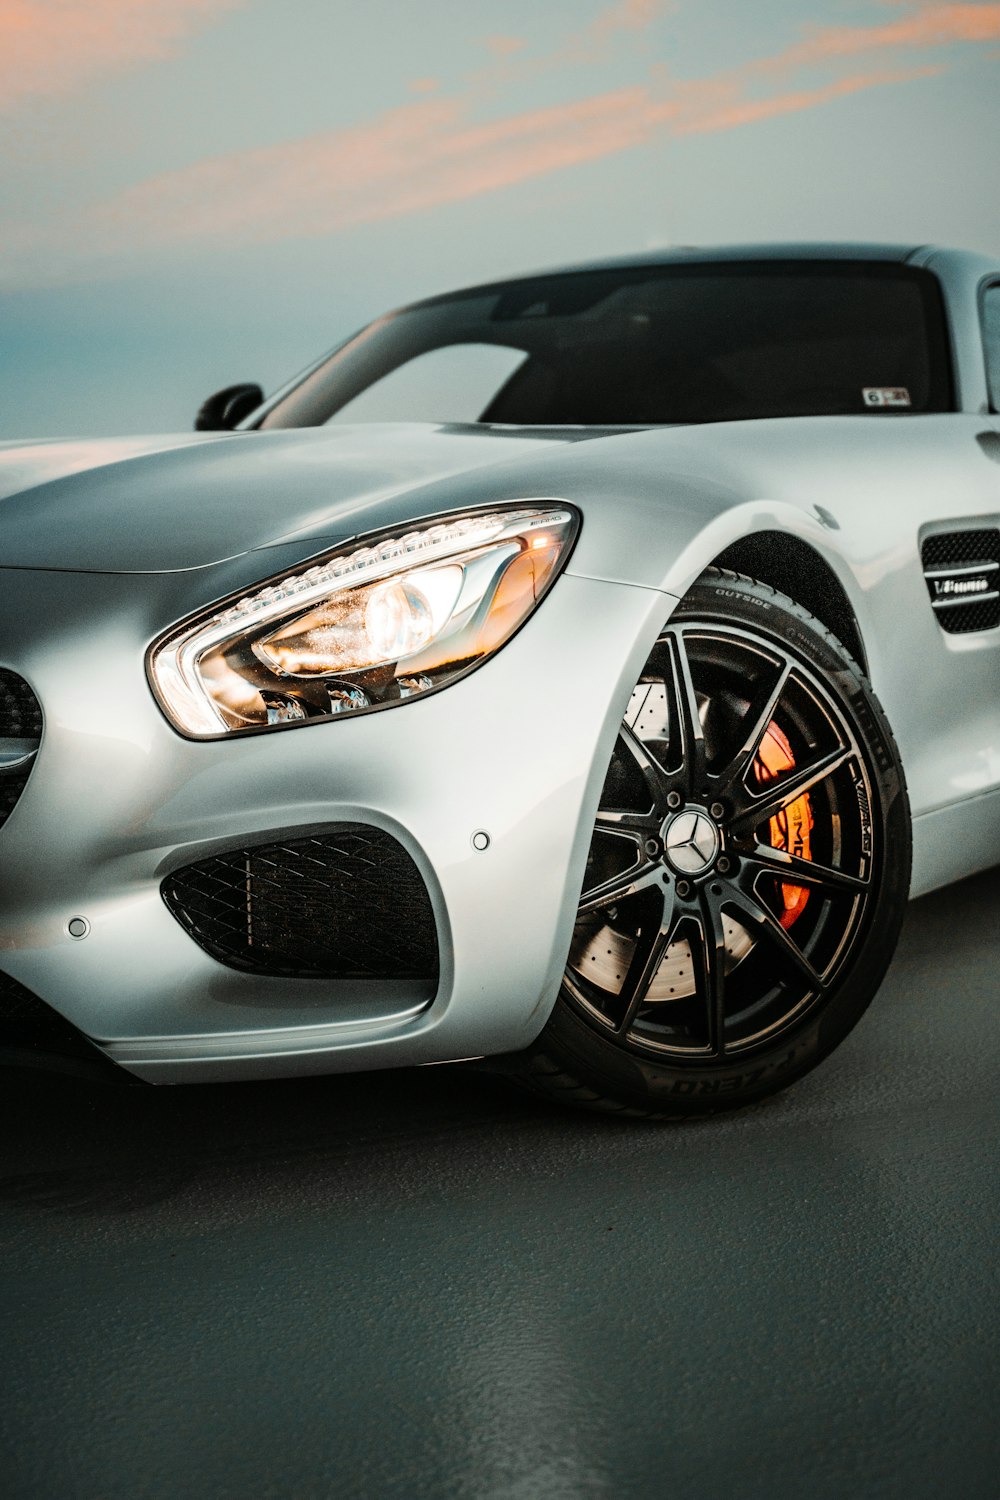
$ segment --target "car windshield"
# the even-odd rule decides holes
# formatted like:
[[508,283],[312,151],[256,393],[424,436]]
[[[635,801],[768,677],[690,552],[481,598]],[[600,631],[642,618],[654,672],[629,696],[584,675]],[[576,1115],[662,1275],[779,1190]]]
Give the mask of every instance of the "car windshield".
[[951,387],[943,309],[937,283],[929,273],[900,263],[833,261],[674,264],[555,274],[486,287],[413,305],[376,322],[345,344],[278,401],[257,425],[266,428],[317,426],[330,422],[415,421],[533,425],[648,425],[867,412],[878,415],[951,410]]

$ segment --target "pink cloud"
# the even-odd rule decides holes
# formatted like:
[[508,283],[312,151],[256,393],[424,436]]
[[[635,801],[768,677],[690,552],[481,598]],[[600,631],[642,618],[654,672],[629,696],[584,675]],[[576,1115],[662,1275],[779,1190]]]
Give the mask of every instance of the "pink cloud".
[[534,56],[530,55],[528,41],[521,37],[494,34],[485,40],[493,59],[490,65],[469,75],[467,83],[470,88],[491,93],[516,80],[530,80],[575,65],[598,62],[606,56],[616,36],[621,33],[637,33],[647,30],[654,22],[677,8],[677,0],[616,0],[596,14],[593,19],[579,30],[569,34],[550,52]]
[[[359,225],[470,199],[633,149],[656,139],[743,128],[758,122],[828,105],[860,92],[927,78],[941,66],[842,69],[861,57],[942,47],[958,41],[981,44],[1000,35],[1000,4],[930,4],[883,25],[866,28],[825,28],[773,55],[704,78],[681,82],[654,68],[651,82],[482,122],[476,119],[483,97],[471,86],[458,94],[438,94],[435,79],[417,80],[410,86],[421,96],[350,128],[320,132],[301,139],[220,156],[144,181],[73,220],[61,236],[77,257],[94,261],[189,243],[216,242],[237,245],[332,234]],[[12,226],[7,238],[8,253],[30,272],[61,238],[50,230]],[[663,11],[661,0],[622,0],[597,16],[591,27],[642,29]],[[133,0],[130,13],[142,8],[190,25],[220,0]],[[841,74],[813,88],[791,79],[786,88],[777,79],[818,64],[841,65]],[[111,0],[93,0],[93,13],[111,14]],[[165,31],[156,45],[169,46]]]
[[784,92],[768,98],[744,99],[739,79],[727,74],[687,84],[662,98],[641,85],[475,125],[468,119],[472,105],[467,98],[430,98],[390,110],[369,123],[256,150],[220,157],[141,183],[95,213],[88,232],[120,250],[208,240],[247,243],[332,234],[357,225],[469,199],[637,147],[666,132],[681,135],[737,128],[763,119],[817,107],[853,93],[928,76],[933,67],[907,71],[859,73],[815,89]]
[[60,95],[133,66],[172,56],[182,38],[244,0],[0,0],[0,108],[10,109],[30,97]]
[[535,62],[537,71],[545,71],[572,63],[595,62],[605,57],[619,33],[643,33],[666,14],[676,9],[675,0],[618,0],[613,4],[600,11],[589,24],[566,40],[565,44],[549,56]]
[[492,56],[503,59],[526,49],[528,44],[524,38],[505,35],[492,35],[486,38],[486,45]]
[[595,40],[602,41],[620,31],[639,31],[647,28],[664,14],[674,9],[673,0],[619,0],[598,15],[587,29]]

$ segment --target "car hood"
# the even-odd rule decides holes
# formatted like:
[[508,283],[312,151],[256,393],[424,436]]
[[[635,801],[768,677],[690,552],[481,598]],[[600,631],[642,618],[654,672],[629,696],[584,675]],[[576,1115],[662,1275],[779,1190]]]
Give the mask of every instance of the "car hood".
[[[602,434],[596,429],[505,429],[417,424],[368,424],[292,431],[0,444],[0,566],[99,572],[166,572],[200,568],[287,540],[343,541],[363,529],[433,513],[434,497],[418,498],[424,486]],[[492,498],[477,492],[469,502]],[[405,505],[385,504],[405,496]]]

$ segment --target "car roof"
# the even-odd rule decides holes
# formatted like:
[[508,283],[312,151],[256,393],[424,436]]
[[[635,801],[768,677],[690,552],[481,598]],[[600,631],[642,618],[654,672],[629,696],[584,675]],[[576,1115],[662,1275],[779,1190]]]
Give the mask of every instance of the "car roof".
[[931,253],[933,247],[865,242],[765,242],[731,245],[665,247],[644,252],[516,273],[508,278],[496,278],[418,300],[409,307],[420,307],[479,292],[483,293],[522,282],[562,275],[672,266],[761,261],[873,261],[891,263],[907,263],[914,257]]
[[566,271],[594,271],[634,267],[639,268],[669,264],[694,264],[706,262],[812,260],[906,261],[919,250],[921,246],[860,242],[766,242],[708,246],[676,246],[567,266]]

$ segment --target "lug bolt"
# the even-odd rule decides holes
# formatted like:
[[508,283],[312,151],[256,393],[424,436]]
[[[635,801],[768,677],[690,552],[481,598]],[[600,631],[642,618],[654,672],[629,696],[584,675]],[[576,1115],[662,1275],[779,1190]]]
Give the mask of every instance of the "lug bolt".
[[709,811],[712,818],[718,821],[724,817],[725,811],[724,803],[717,801],[711,804]]
[[680,808],[682,801],[682,796],[676,791],[670,791],[667,796],[667,806],[672,809]]
[[717,862],[717,869],[722,874],[726,874],[732,869],[732,863],[728,856],[722,855]]
[[646,840],[644,844],[645,853],[651,858],[657,858],[661,852],[661,846],[658,839],[651,837]]
[[676,893],[682,899],[686,898],[690,895],[691,889],[689,882],[682,880],[677,882],[675,887]]

